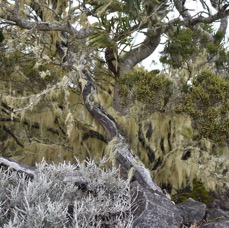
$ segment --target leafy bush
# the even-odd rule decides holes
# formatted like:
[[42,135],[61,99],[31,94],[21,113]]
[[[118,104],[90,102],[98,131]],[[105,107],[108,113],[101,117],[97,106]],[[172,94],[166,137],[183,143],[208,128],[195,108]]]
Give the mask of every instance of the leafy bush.
[[223,144],[228,142],[229,120],[228,113],[229,115],[229,80],[222,76],[217,75],[209,71],[203,71],[197,75],[189,89],[184,93],[182,102],[177,105],[177,111],[189,114],[192,118],[194,120],[193,123],[194,128],[198,130],[198,135],[195,137],[201,138],[202,136],[211,140],[217,143]]
[[211,25],[201,25],[202,29],[208,33],[212,34],[215,38],[214,42],[209,39],[206,33],[195,31],[189,28],[184,28],[178,26],[174,32],[170,33],[169,38],[166,42],[163,50],[161,53],[160,61],[161,63],[170,65],[176,69],[184,68],[187,63],[192,65],[197,60],[198,54],[202,54],[206,51],[210,60],[214,56],[220,51],[225,52],[225,49],[220,45],[220,41],[221,41],[224,35],[220,32],[214,33],[214,30]]
[[131,72],[126,74],[119,79],[120,94],[125,100],[124,102],[128,103],[130,101],[134,102],[139,101],[143,103],[153,111],[159,111],[163,110],[167,103],[172,93],[172,81],[165,76],[154,72],[149,72],[139,69],[141,70],[134,70]]
[[0,227],[8,228],[11,227],[23,228],[38,227],[97,227],[115,227],[116,224],[119,227],[131,227],[132,218],[131,213],[130,193],[128,184],[123,180],[119,178],[118,171],[115,167],[105,170],[105,159],[102,159],[98,166],[92,161],[85,162],[81,163],[77,162],[73,165],[68,163],[48,165],[45,161],[37,165],[34,178],[32,179],[27,176],[8,169],[8,170],[0,169]]

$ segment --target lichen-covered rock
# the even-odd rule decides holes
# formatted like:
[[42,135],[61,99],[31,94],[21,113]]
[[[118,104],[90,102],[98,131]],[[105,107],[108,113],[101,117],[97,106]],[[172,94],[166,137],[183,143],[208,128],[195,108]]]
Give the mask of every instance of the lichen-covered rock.
[[[226,192],[216,193],[215,193],[212,195],[213,199],[212,203],[209,206],[212,208],[219,208],[225,211],[229,211],[229,191],[224,191]],[[229,175],[225,176],[228,180],[228,176]]]
[[178,228],[182,221],[181,215],[180,215],[179,211],[174,203],[166,197],[163,193],[146,188],[142,188],[137,182],[133,182],[131,188],[132,201],[133,221],[133,227],[136,228],[159,228],[157,227],[164,228]]
[[215,222],[207,223],[206,223],[201,227],[204,228],[228,228],[229,226],[229,219],[225,219],[227,220],[219,220]]
[[206,215],[206,221],[213,221],[221,219],[229,218],[229,216],[226,212],[221,209],[215,208],[216,209],[211,209],[207,210]]
[[180,213],[183,218],[183,223],[186,224],[192,224],[196,222],[198,223],[203,220],[204,216],[205,216],[206,206],[206,205],[200,202],[194,200],[190,198],[186,201],[182,203],[177,204],[178,210],[179,208]]

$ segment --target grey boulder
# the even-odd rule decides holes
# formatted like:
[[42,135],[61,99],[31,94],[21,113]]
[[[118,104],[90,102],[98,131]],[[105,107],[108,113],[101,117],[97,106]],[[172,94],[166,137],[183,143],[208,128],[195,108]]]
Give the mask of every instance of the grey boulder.
[[138,182],[133,182],[131,186],[132,206],[132,212],[134,217],[133,222],[133,228],[178,228],[182,222],[182,218],[179,211],[174,203],[170,200],[161,192],[152,190],[148,188],[144,188],[137,183]]

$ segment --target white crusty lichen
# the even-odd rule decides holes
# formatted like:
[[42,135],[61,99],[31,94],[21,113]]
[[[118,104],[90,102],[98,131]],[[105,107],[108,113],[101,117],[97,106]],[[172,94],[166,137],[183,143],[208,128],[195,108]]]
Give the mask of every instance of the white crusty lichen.
[[11,227],[47,227],[51,228],[74,227],[131,227],[132,222],[131,207],[130,190],[126,181],[120,179],[118,170],[114,167],[107,169],[104,167],[108,164],[103,160],[97,165],[92,161],[77,162],[74,164],[67,163],[55,164],[48,164],[44,162],[38,164],[35,171],[34,178],[30,178],[24,174],[10,170],[0,169],[0,227],[8,228]]

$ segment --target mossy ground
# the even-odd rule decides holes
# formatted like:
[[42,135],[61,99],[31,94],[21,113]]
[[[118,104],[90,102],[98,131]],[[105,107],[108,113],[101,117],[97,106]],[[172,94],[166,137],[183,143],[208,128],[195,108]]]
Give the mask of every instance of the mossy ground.
[[194,180],[192,184],[192,188],[190,185],[185,188],[181,190],[178,190],[176,194],[172,195],[171,198],[175,203],[180,203],[185,201],[190,198],[195,199],[193,200],[199,201],[205,204],[208,204],[212,202],[211,192],[206,189],[200,181]]

